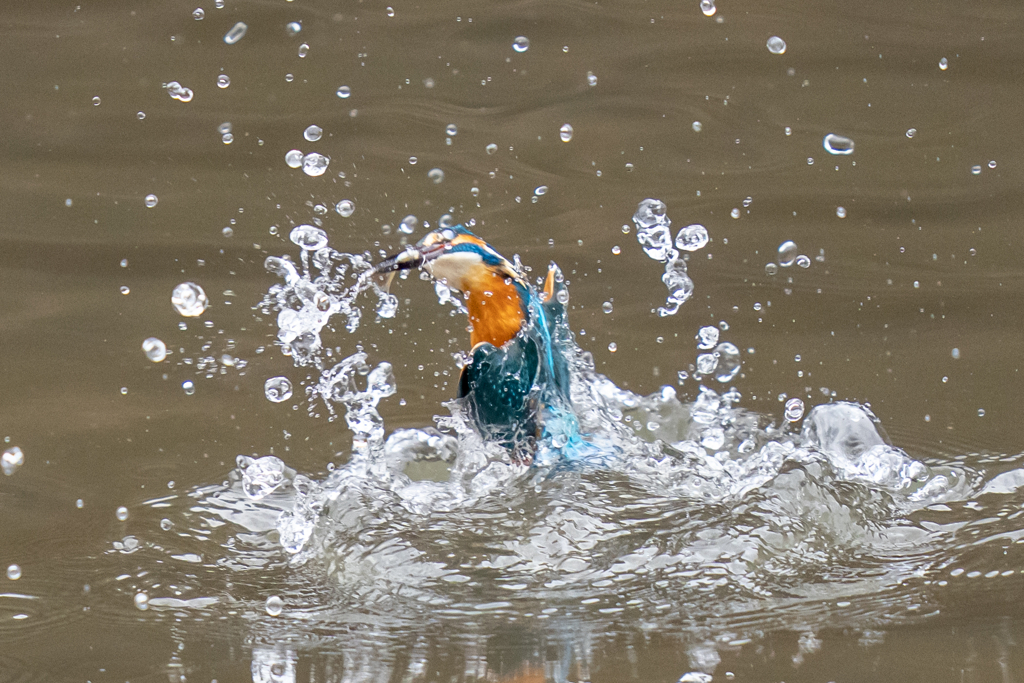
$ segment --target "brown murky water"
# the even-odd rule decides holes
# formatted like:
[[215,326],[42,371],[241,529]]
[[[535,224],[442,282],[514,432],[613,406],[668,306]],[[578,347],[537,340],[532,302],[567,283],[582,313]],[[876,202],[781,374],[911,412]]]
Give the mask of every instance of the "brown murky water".
[[[755,3],[722,1],[710,17],[696,0],[636,2],[244,2],[26,2],[0,9],[0,160],[0,437],[24,453],[24,464],[0,483],[0,606],[0,681],[340,681],[487,680],[1002,681],[1024,680],[1021,522],[1022,358],[1019,124],[1024,10],[1012,3]],[[952,465],[968,475],[960,493],[914,506],[883,489],[792,462],[749,491],[712,499],[627,469],[554,475],[542,485],[518,480],[469,504],[401,508],[411,497],[345,483],[301,554],[283,551],[274,521],[293,499],[258,504],[240,493],[235,455],[274,455],[326,489],[351,456],[352,432],[303,397],[320,373],[280,353],[275,320],[258,306],[277,278],[263,268],[267,255],[299,254],[288,233],[297,224],[319,222],[337,251],[379,257],[402,244],[402,218],[416,215],[415,240],[447,214],[539,273],[555,260],[571,282],[571,324],[599,373],[640,396],[671,384],[685,403],[697,399],[701,382],[720,393],[735,385],[745,409],[779,424],[787,398],[869,404],[895,447],[937,471]],[[438,305],[427,283],[397,285],[398,317],[379,321],[370,302],[355,333],[335,323],[323,335],[342,358],[362,344],[372,365],[392,363],[397,391],[378,406],[387,431],[430,426],[456,388],[454,354],[468,343],[463,321]],[[648,196],[665,201],[674,228],[703,223],[712,241],[688,258],[695,294],[673,317],[653,313],[665,303],[664,266],[643,253],[631,216]],[[740,349],[743,368],[728,384],[694,379],[697,330],[709,324]],[[184,319],[170,305],[171,290],[185,280],[201,284],[211,302],[203,316]],[[284,163],[292,148],[329,156],[327,173],[313,177]],[[268,402],[263,382],[283,374],[295,387],[290,401]],[[810,262],[766,272],[788,239]],[[150,336],[164,340],[171,355],[154,365],[139,347]],[[830,132],[855,141],[852,155],[830,154],[822,145]],[[164,85],[174,80],[193,91],[191,102],[173,99]],[[249,28],[234,45],[222,39],[238,21]],[[268,614],[269,596],[283,597],[282,614]],[[782,55],[766,47],[773,35],[786,41]],[[334,210],[342,199],[355,203],[350,217]],[[316,142],[302,135],[313,124],[324,131]]]

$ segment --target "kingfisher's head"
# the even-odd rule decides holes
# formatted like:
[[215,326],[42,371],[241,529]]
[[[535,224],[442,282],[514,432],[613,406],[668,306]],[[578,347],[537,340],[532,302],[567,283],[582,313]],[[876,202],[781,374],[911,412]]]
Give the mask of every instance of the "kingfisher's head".
[[385,290],[389,287],[395,276],[400,271],[421,268],[426,271],[436,280],[464,293],[472,329],[472,345],[485,341],[500,347],[517,334],[527,316],[526,303],[528,288],[522,276],[511,263],[480,238],[461,226],[435,229],[414,245],[376,265],[371,274],[382,277]]
[[453,289],[471,294],[474,287],[488,282],[488,276],[497,276],[523,285],[522,277],[511,263],[480,238],[460,225],[455,227],[439,228],[429,233],[416,244],[389,258],[376,266],[372,272],[385,278],[385,288],[389,287],[395,275],[400,271],[421,268],[425,270],[435,279],[443,282]]

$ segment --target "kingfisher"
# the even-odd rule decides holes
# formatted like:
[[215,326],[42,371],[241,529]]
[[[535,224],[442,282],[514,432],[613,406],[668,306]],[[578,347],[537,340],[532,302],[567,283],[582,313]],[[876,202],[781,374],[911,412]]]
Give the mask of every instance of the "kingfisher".
[[457,396],[465,401],[477,431],[486,439],[504,444],[516,461],[529,464],[538,439],[546,437],[563,447],[576,432],[570,392],[570,363],[565,351],[573,346],[565,315],[568,293],[558,267],[551,263],[541,292],[534,289],[521,271],[491,246],[461,225],[435,229],[418,242],[378,264],[370,273],[381,278],[384,289],[389,288],[397,272],[421,268],[435,280],[463,293],[471,331],[471,355],[461,372]]

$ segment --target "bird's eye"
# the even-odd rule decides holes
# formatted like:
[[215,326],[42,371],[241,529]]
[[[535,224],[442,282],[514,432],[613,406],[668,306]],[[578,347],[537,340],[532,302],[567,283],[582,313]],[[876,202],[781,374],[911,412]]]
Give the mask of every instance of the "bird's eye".
[[455,231],[450,229],[445,229],[441,234],[444,240],[451,241],[455,239],[456,235]]

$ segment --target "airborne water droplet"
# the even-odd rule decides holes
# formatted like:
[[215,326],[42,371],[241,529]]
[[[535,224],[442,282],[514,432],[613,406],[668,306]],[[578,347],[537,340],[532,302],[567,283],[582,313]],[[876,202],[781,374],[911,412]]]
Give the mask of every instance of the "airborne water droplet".
[[785,241],[778,247],[779,265],[783,267],[788,267],[793,264],[797,255],[798,248],[795,242],[791,241]]
[[335,208],[336,212],[343,217],[350,217],[354,212],[355,207],[353,201],[345,199],[338,202]]
[[700,8],[702,12],[705,16],[711,17],[715,14],[717,10],[715,5],[714,0],[701,0],[700,4]]
[[0,468],[6,476],[12,476],[24,463],[24,455],[22,449],[16,446],[13,446],[6,449],[0,457]]
[[847,215],[847,211],[844,207],[841,206],[837,207],[836,212],[837,217],[841,218],[845,218]]
[[321,154],[315,152],[311,152],[303,157],[302,162],[302,169],[305,174],[312,177],[317,177],[323,175],[326,171],[330,162],[329,158]]
[[434,184],[440,184],[444,179],[444,172],[439,168],[434,168],[427,172],[428,177]]
[[192,282],[185,282],[176,286],[172,293],[171,302],[176,311],[181,315],[185,317],[196,317],[202,314],[206,309],[208,302],[207,296],[200,286]]
[[516,52],[521,53],[526,52],[529,48],[530,42],[528,38],[524,36],[519,36],[514,39],[513,48]]
[[292,384],[286,377],[280,376],[267,379],[265,383],[265,395],[268,400],[275,403],[280,403],[289,399],[293,395]]
[[265,609],[268,615],[276,617],[280,615],[283,611],[284,605],[283,599],[275,595],[267,598],[265,605]]
[[767,49],[773,54],[781,54],[785,53],[787,47],[785,41],[781,38],[777,36],[771,36],[767,42]]
[[148,208],[152,208],[156,206],[158,202],[158,197],[154,194],[150,194],[145,197],[145,206]]
[[686,251],[696,251],[706,246],[709,240],[708,232],[704,226],[699,224],[693,224],[682,229],[678,234],[675,243],[677,248]]
[[948,67],[948,62],[947,58],[944,57],[939,60],[939,66],[940,70],[946,70]]
[[337,89],[336,93],[339,98],[345,99],[350,97],[351,93],[351,88],[348,86],[342,86]]
[[823,142],[824,149],[831,154],[836,155],[851,155],[854,151],[854,142],[852,139],[831,133],[824,137]]
[[785,411],[784,415],[787,422],[795,422],[801,419],[804,413],[804,402],[799,398],[794,397],[788,400],[785,405]]
[[326,246],[328,242],[328,238],[326,232],[321,229],[311,225],[303,225],[297,226],[290,231],[289,238],[292,242],[307,251],[316,251]]
[[227,89],[230,85],[230,77],[225,74],[220,74],[217,78],[217,86],[222,89]]
[[146,338],[142,343],[142,348],[147,358],[155,363],[161,362],[165,359],[167,354],[166,350],[166,346],[164,342],[158,338],[154,337]]
[[307,141],[314,142],[318,141],[322,136],[323,131],[321,127],[316,125],[309,125],[304,131],[303,136]]
[[237,22],[228,32],[223,39],[226,44],[233,45],[243,38],[247,30],[247,25],[243,22]]
[[560,139],[564,142],[570,142],[572,139],[574,131],[572,125],[566,123],[561,126],[560,131]]
[[293,149],[286,153],[285,160],[287,165],[291,168],[296,169],[302,166],[303,152],[297,149]]

